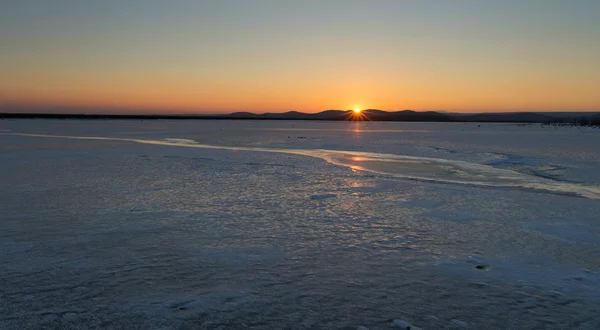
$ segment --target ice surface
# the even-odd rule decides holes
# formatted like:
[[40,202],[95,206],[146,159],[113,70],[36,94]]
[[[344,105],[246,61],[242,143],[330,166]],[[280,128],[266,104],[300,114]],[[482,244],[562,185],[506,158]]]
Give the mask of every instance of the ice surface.
[[4,133],[9,135],[49,138],[62,138],[86,140],[108,140],[149,144],[167,146],[245,151],[287,153],[321,158],[328,162],[336,165],[347,166],[353,169],[391,175],[402,178],[432,181],[447,183],[467,184],[498,187],[514,187],[536,189],[556,193],[570,194],[593,199],[600,199],[600,186],[586,186],[579,184],[560,182],[542,177],[521,173],[511,170],[496,168],[492,166],[455,160],[365,152],[336,150],[314,149],[316,150],[303,149],[261,148],[237,146],[222,146],[202,144],[190,139],[168,138],[161,140],[135,139],[102,137]]
[[350,328],[389,329],[392,320],[403,320],[423,329],[454,328],[463,323],[474,329],[598,328],[600,291],[600,205],[595,188],[600,185],[600,130],[495,124],[335,123],[322,122],[2,120],[0,126],[0,328],[178,328],[263,329]]

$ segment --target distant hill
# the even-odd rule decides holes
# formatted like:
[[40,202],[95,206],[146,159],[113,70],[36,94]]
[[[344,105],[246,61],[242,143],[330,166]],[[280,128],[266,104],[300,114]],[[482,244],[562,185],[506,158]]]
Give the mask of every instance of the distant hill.
[[455,121],[449,114],[431,111],[421,112],[410,110],[405,110],[392,112],[388,112],[379,110],[367,110],[366,114],[371,120],[378,121],[417,121],[432,122],[430,121],[442,122]]
[[350,110],[327,110],[316,113],[305,113],[293,111],[282,113],[271,113],[257,114],[246,112],[238,112],[227,115],[225,117],[240,119],[251,119],[304,120],[331,120],[335,121],[344,120],[355,120],[359,119],[377,121],[439,121],[441,122],[454,121],[451,115],[444,113],[430,111],[424,112],[419,112],[410,110],[394,111],[390,112],[376,109],[363,110],[360,117],[355,116],[354,112]]
[[[563,113],[555,117],[547,113],[520,112],[516,113],[493,113],[463,114],[432,111],[426,111],[422,112],[410,110],[390,111],[385,111],[377,109],[368,109],[361,112],[365,120],[378,121],[403,121],[426,122],[516,122],[523,123],[548,122],[560,118],[568,117]],[[234,113],[226,116],[233,118],[256,119],[272,119],[327,120],[351,120],[356,119],[352,110],[327,110],[322,112],[311,114],[293,111],[282,113],[274,113],[256,114],[244,112]]]
[[469,114],[438,111],[426,111],[422,112],[410,110],[388,111],[376,109],[366,109],[358,116],[351,110],[327,110],[316,113],[304,113],[296,111],[291,111],[280,113],[265,113],[259,114],[248,112],[237,112],[229,114],[211,115],[118,115],[96,114],[59,114],[37,113],[0,113],[0,119],[7,118],[35,118],[58,119],[210,119],[214,120],[218,119],[267,120],[326,120],[333,121],[356,120],[385,121],[434,122],[501,122],[524,123],[538,123],[600,125],[600,113],[568,112],[525,112],[503,113],[481,113]]
[[556,118],[551,116],[544,114],[524,112],[519,113],[486,113],[467,115],[453,116],[457,121],[476,122],[523,122],[527,123],[540,122],[546,122]]
[[230,117],[235,118],[245,118],[255,117],[259,116],[253,113],[247,112],[236,112],[234,113],[229,114]]
[[548,123],[553,124],[560,124],[574,125],[587,126],[600,126],[600,113],[594,113],[582,115],[581,113],[573,113],[571,114],[566,114],[562,116],[555,117],[548,121]]

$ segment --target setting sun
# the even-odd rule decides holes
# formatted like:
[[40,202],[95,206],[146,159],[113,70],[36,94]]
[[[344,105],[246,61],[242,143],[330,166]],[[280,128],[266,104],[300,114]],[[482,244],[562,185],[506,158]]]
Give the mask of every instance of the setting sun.
[[359,112],[360,114],[361,110],[360,108],[356,108],[352,111],[354,111],[354,113],[358,114]]

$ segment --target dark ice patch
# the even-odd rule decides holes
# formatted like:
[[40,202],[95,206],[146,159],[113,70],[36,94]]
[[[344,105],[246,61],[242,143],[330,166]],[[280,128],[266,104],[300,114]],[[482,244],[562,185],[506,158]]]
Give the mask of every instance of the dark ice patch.
[[331,198],[335,198],[338,196],[335,194],[316,194],[318,195],[314,195],[310,196],[310,199],[313,200],[323,200]]
[[486,219],[476,214],[469,212],[455,212],[440,210],[433,210],[427,211],[422,213],[423,216],[437,218],[442,220],[458,222],[463,222],[482,221]]

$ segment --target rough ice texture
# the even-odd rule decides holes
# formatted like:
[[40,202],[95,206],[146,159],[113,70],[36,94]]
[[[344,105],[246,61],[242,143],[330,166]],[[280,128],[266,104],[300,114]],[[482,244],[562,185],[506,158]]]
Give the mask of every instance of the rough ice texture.
[[[492,124],[346,123],[266,122],[4,120],[0,125],[0,328],[257,328],[356,328],[359,324],[371,329],[389,329],[391,320],[401,317],[424,329],[466,326],[472,329],[600,328],[599,202],[592,194],[600,182],[600,130]],[[12,135],[8,134],[59,135],[86,139]],[[523,180],[547,186],[527,187]]]

